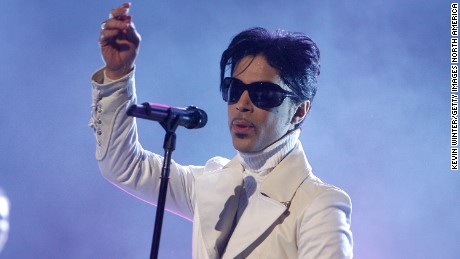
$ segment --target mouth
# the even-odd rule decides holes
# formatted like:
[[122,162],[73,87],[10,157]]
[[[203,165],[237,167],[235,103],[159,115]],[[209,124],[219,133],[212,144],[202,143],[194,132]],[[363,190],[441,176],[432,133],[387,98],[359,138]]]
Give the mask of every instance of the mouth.
[[231,130],[236,133],[247,133],[255,128],[254,124],[246,120],[242,119],[233,119],[231,125]]

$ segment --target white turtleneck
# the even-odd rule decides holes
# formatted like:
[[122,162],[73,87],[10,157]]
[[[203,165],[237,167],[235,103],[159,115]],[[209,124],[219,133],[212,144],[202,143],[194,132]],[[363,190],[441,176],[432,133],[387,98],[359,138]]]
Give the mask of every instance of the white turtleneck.
[[300,133],[300,128],[287,134],[277,141],[260,152],[248,153],[238,152],[237,156],[244,169],[243,174],[244,183],[242,195],[240,197],[236,221],[238,221],[251,199],[250,199],[263,181],[268,175],[286,156],[289,152],[293,150],[297,143]]

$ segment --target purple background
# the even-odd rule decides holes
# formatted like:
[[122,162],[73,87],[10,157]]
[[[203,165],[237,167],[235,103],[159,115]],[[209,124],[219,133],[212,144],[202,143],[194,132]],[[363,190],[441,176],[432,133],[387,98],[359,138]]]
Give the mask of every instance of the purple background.
[[[219,155],[231,158],[234,154],[226,124],[226,104],[221,101],[218,89],[218,65],[221,53],[235,34],[248,27],[261,26],[273,30],[278,28],[306,32],[317,42],[322,52],[322,68],[317,96],[300,137],[316,174],[325,181],[341,187],[349,193],[353,201],[354,258],[460,258],[460,172],[450,171],[450,2],[444,0],[374,1],[175,1],[133,1],[132,16],[143,38],[136,74],[139,102],[149,101],[179,106],[196,105],[208,112],[208,126],[199,130],[179,129],[174,159],[183,164],[202,164],[210,157]],[[99,24],[106,19],[110,8],[120,5],[120,1],[4,0],[2,4],[0,47],[0,129],[0,184],[11,199],[10,237],[0,258],[148,258],[156,209],[116,188],[100,176],[94,155],[95,145],[91,129],[87,127],[90,116],[90,74],[102,65],[98,45]],[[167,212],[164,222],[159,258],[189,258],[191,254],[191,223]],[[163,131],[157,123],[139,121],[140,139],[146,149],[162,153]]]

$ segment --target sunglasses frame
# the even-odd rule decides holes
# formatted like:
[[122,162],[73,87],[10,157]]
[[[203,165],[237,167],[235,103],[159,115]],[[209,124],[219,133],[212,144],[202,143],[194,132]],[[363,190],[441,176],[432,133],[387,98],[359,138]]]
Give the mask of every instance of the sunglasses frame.
[[[232,104],[238,102],[245,90],[249,92],[248,93],[252,103],[257,107],[263,109],[268,109],[280,106],[283,102],[286,97],[289,97],[295,100],[299,100],[299,98],[291,92],[285,90],[279,85],[271,82],[267,82],[261,81],[248,84],[243,83],[242,81],[236,78],[232,77],[225,77],[222,81],[221,86],[222,96],[223,100],[229,104]],[[281,94],[281,96],[274,97],[270,100],[259,100],[258,93],[253,91],[260,91],[260,89],[273,92],[277,94]],[[241,93],[236,100],[230,100],[231,94],[230,95],[231,86],[235,84],[235,82]]]

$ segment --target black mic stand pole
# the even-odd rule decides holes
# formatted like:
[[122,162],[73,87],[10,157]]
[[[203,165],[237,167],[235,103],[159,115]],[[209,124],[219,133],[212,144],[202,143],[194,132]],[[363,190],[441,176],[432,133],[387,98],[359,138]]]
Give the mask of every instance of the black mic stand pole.
[[165,129],[166,132],[163,147],[165,151],[164,159],[163,164],[161,175],[161,179],[158,199],[157,206],[155,223],[152,244],[151,248],[150,259],[157,259],[158,257],[159,246],[165,206],[166,197],[169,179],[171,158],[172,153],[175,149],[176,137],[175,131],[177,128],[179,120],[179,116],[173,116],[171,109],[169,109],[167,118],[164,121],[160,122],[161,126]]

